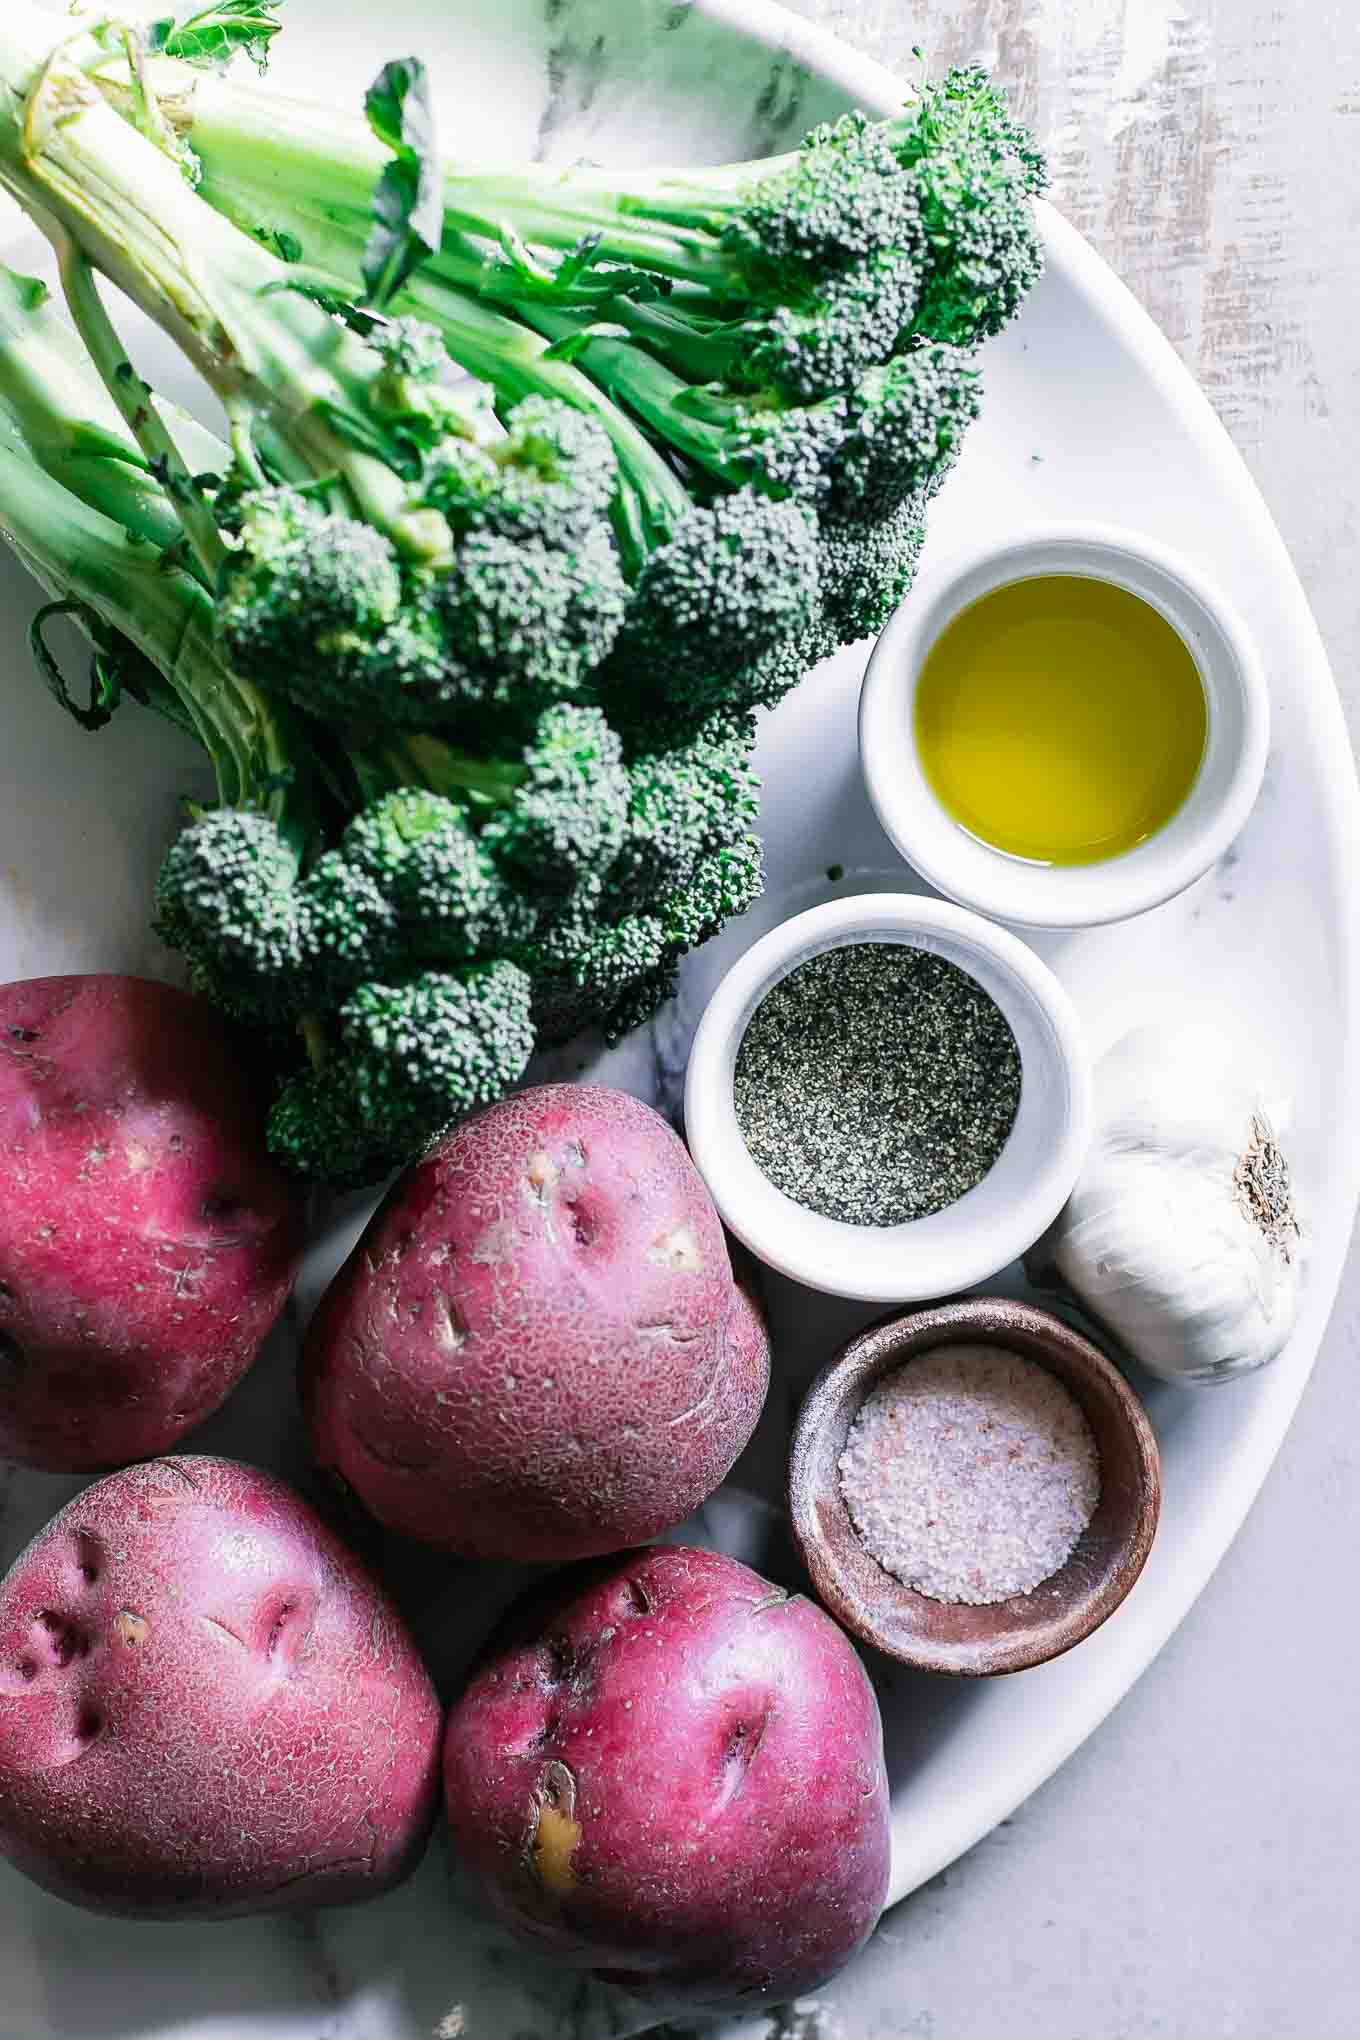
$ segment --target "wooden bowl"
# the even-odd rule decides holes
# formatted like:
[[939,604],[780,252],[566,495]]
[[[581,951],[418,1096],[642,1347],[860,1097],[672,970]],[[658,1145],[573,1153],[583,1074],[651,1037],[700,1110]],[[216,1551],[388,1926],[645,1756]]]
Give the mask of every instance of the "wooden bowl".
[[[984,1297],[911,1312],[879,1323],[852,1340],[819,1374],[805,1398],[794,1433],[790,1470],[790,1505],[794,1532],[818,1594],[845,1627],[868,1644],[918,1669],[970,1678],[1017,1671],[1054,1658],[1080,1642],[1107,1619],[1129,1592],[1146,1562],[1160,1511],[1160,1476],[1157,1443],[1142,1405],[1112,1363],[1095,1346],[1048,1312],[1008,1299]],[[1101,1493],[1096,1512],[1064,1566],[1031,1592],[987,1606],[937,1602],[900,1582],[865,1551],[842,1498],[838,1465],[852,1423],[865,1397],[881,1378],[927,1350],[958,1343],[993,1344],[1041,1364],[1067,1387],[1088,1417],[1100,1455]]]

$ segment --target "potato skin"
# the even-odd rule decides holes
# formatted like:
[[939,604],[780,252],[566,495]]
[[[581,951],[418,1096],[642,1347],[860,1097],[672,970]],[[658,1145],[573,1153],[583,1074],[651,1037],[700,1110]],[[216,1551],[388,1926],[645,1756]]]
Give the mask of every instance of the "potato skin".
[[768,1389],[769,1351],[757,1306],[737,1288],[717,1212],[681,1141],[655,1112],[630,1096],[598,1085],[545,1086],[505,1099],[464,1124],[395,1186],[326,1296],[311,1327],[303,1363],[303,1396],[315,1452],[385,1526],[465,1556],[560,1561],[620,1549],[677,1524],[721,1482],[751,1434]]
[[386,1595],[295,1493],[264,1473],[229,1460],[187,1455],[125,1469],[81,1493],[43,1529],[0,1584],[0,1851],[39,1885],[89,1910],[137,1918],[213,1918],[346,1902],[378,1894],[406,1876],[423,1854],[437,1810],[441,1708],[412,1640]]
[[52,1471],[89,1472],[164,1452],[216,1409],[252,1363],[291,1290],[303,1239],[302,1198],[267,1157],[261,1111],[227,1029],[207,1004],[162,983],[110,975],[43,978],[0,987],[0,1457]]
[[816,1989],[853,1956],[872,1930],[885,1900],[889,1870],[889,1805],[878,1703],[854,1649],[831,1619],[805,1598],[789,1599],[739,1562],[709,1551],[665,1546],[598,1563],[515,1611],[487,1649],[448,1721],[445,1744],[446,1807],[455,1845],[501,1919],[543,1950],[664,2006],[748,2011]]

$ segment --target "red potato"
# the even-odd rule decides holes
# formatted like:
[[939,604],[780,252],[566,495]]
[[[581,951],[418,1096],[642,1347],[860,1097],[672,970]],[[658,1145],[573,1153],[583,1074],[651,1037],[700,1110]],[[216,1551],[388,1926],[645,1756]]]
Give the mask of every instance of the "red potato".
[[541,1949],[663,2006],[730,2010],[778,2003],[821,1986],[870,1935],[885,1900],[889,1870],[889,1805],[878,1703],[854,1649],[831,1619],[805,1598],[789,1598],[742,1564],[713,1552],[672,1546],[610,1559],[514,1612],[481,1660],[446,1726],[446,1807],[456,1848],[500,1918]]
[[406,1876],[423,1854],[437,1810],[441,1708],[414,1644],[384,1592],[298,1496],[274,1478],[229,1460],[184,1455],[113,1474],[76,1497],[34,1540],[0,1586],[0,1852],[47,1890],[91,1910],[140,1918],[210,1918],[346,1902],[379,1894]]
[[315,1452],[387,1527],[470,1557],[557,1561],[620,1549],[677,1524],[720,1483],[752,1433],[768,1387],[769,1349],[757,1308],[736,1284],[718,1214],[682,1143],[658,1115],[629,1095],[595,1085],[550,1085],[508,1098],[467,1122],[395,1186],[321,1304],[307,1341],[302,1388]]
[[266,1154],[262,1114],[228,1032],[209,1006],[172,987],[138,978],[92,975],[44,978],[0,987],[0,1456],[48,1470],[91,1471],[164,1452],[216,1409],[253,1361],[290,1293],[304,1236],[301,1197]]

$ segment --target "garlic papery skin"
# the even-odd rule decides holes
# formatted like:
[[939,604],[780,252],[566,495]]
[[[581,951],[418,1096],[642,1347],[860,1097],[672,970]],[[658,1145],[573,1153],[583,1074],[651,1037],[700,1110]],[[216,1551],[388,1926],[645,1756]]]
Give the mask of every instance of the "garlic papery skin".
[[1284,1117],[1224,1032],[1197,1024],[1178,1028],[1146,1027],[1124,1038],[1095,1068],[1095,1137],[1075,1190],[1044,1244],[1049,1258],[1079,1300],[1111,1329],[1143,1368],[1165,1380],[1186,1384],[1221,1382],[1263,1366],[1282,1351],[1297,1317],[1304,1246],[1282,1145]]

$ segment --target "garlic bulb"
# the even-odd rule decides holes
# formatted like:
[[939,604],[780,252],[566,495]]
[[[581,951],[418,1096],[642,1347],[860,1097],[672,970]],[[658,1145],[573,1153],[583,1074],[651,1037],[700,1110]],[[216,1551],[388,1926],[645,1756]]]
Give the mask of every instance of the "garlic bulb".
[[1142,1028],[1122,1040],[1096,1067],[1095,1140],[1074,1192],[1045,1244],[1061,1276],[1093,1313],[1105,1321],[1144,1368],[1165,1379],[1189,1384],[1231,1378],[1267,1363],[1283,1349],[1297,1315],[1302,1242],[1277,1113],[1218,1028]]

